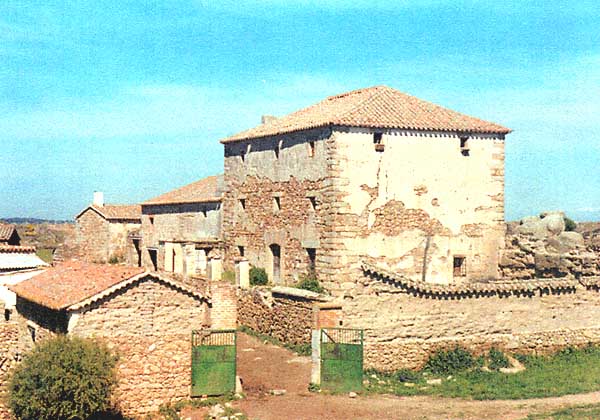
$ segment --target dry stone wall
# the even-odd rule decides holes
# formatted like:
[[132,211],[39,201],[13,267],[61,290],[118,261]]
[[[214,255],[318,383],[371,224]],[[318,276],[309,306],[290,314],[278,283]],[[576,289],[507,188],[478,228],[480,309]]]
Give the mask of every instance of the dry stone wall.
[[272,293],[269,289],[259,288],[248,290],[239,291],[238,312],[238,324],[249,327],[255,331],[271,336],[283,342],[291,344],[306,344],[311,342],[311,332],[314,320],[314,305],[316,300],[295,295]]
[[578,282],[572,291],[537,291],[532,294],[513,294],[503,295],[496,293],[439,297],[414,295],[392,285],[366,276],[361,284],[361,291],[345,299],[343,306],[344,326],[365,329],[365,366],[388,371],[404,368],[418,368],[423,366],[431,352],[459,344],[467,347],[476,352],[482,352],[494,345],[510,352],[537,353],[550,353],[566,346],[578,346],[592,342],[600,344],[600,293],[591,286],[587,287]]

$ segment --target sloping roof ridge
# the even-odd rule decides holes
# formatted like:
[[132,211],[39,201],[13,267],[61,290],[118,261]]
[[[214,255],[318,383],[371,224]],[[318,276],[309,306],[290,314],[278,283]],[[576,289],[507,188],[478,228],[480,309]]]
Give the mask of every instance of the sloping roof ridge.
[[356,94],[372,90],[374,91],[382,89],[391,89],[391,88],[385,85],[377,85],[373,86],[356,89],[351,91],[345,92],[338,94],[329,96],[324,100],[332,100],[342,98]]
[[161,282],[167,285],[201,300],[203,299],[210,302],[209,298],[179,282],[165,276],[147,270],[143,272],[122,280],[122,281],[80,301],[65,308],[70,311],[82,309],[100,300],[104,299],[121,290],[131,285],[137,281],[147,278],[151,278],[155,281]]
[[[214,178],[219,179],[217,178],[225,176],[223,173],[217,173],[219,174],[209,175],[197,180],[191,182],[182,186],[180,186],[151,198],[141,203],[141,205],[148,205],[171,204],[176,204],[179,202],[174,201],[167,203],[161,202],[157,200],[166,195],[174,193],[183,190],[196,184],[205,183],[210,180]],[[223,191],[219,191],[219,185],[217,185],[217,189],[216,193],[220,194],[221,198],[216,195],[210,199],[205,199],[194,201],[181,201],[181,203],[196,202],[201,202],[220,201],[223,195]]]

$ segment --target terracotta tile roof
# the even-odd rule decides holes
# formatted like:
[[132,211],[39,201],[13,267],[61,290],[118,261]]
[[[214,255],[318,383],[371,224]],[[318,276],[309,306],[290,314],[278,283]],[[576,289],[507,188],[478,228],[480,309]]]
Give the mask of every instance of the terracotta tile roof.
[[248,139],[270,136],[330,125],[378,128],[391,128],[421,130],[508,134],[511,130],[497,124],[462,114],[406,94],[386,86],[376,86],[329,97],[316,104],[221,140],[222,143],[226,143]]
[[126,280],[134,277],[145,272],[143,268],[114,265],[103,265],[69,261],[57,266],[53,267],[38,275],[9,288],[21,297],[52,309],[61,310],[90,298]]
[[168,192],[146,201],[141,204],[145,205],[176,204],[206,202],[218,202],[222,200],[223,190],[223,175],[213,175],[187,185]]
[[0,241],[8,241],[11,237],[16,228],[14,225],[0,223]]
[[141,221],[141,205],[136,204],[132,205],[126,205],[106,204],[102,206],[91,205],[87,207],[78,214],[75,219],[79,218],[87,209],[92,209],[103,217],[108,220],[130,220]]
[[35,253],[36,249],[35,246],[30,246],[10,245],[0,245],[0,253]]

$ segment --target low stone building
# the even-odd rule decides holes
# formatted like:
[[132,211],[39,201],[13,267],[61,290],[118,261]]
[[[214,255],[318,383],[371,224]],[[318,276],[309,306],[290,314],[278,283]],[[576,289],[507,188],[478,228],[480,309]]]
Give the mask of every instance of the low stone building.
[[223,190],[223,175],[215,175],[200,180],[141,203],[141,223],[140,238],[142,245],[142,264],[149,269],[176,273],[188,276],[206,274],[208,258],[221,254],[221,205]]
[[15,226],[11,224],[6,224],[0,223],[0,245],[20,245],[21,239]]
[[[138,268],[115,265],[100,265],[68,262],[48,270],[44,273],[12,287],[17,296],[16,315],[25,318],[30,340],[35,342],[55,334],[73,334],[85,337],[96,337],[104,340],[119,353],[118,373],[119,383],[116,395],[124,413],[136,416],[155,411],[163,404],[189,397],[191,382],[191,330],[210,327],[231,328],[231,318],[235,323],[235,293],[226,286],[209,288],[199,286],[193,289],[170,278]],[[222,308],[226,309],[227,314],[223,314]]]
[[76,246],[79,257],[85,261],[98,263],[113,262],[127,262],[131,264],[140,266],[141,251],[139,242],[131,238],[137,237],[141,226],[141,205],[124,205],[104,204],[103,193],[95,193],[93,204],[85,208],[75,217],[76,227]]

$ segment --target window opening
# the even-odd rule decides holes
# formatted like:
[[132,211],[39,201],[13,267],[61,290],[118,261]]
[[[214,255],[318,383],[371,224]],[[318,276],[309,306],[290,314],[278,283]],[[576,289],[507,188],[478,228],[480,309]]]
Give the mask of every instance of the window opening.
[[463,256],[455,256],[453,259],[453,273],[454,277],[465,277],[466,275],[466,258]]

